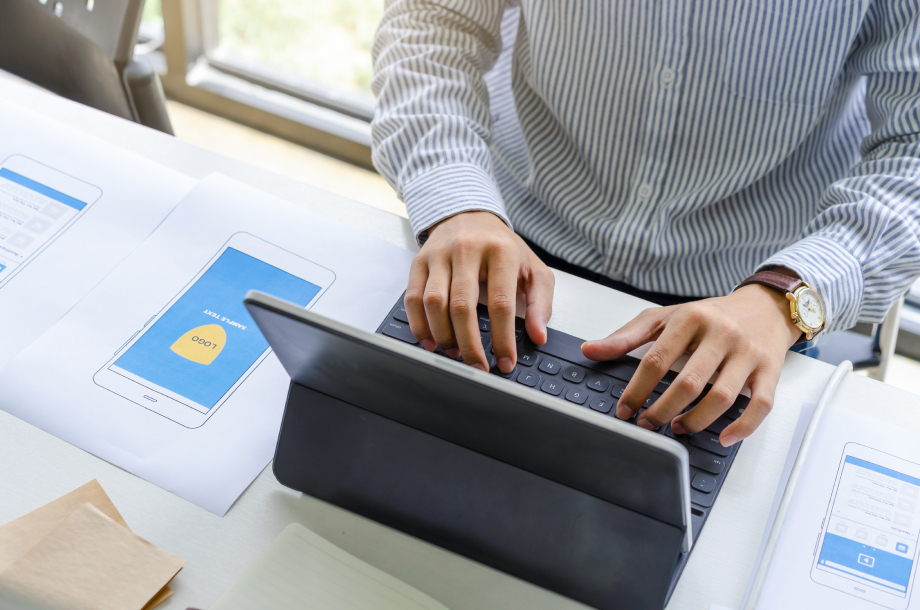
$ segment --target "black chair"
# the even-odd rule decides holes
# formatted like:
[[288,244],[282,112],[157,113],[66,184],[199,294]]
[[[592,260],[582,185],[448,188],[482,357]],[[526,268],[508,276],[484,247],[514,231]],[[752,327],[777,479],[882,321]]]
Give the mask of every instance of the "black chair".
[[173,135],[165,104],[165,96],[157,74],[149,66],[133,61],[133,52],[145,0],[7,0],[0,0],[0,68],[64,97]]

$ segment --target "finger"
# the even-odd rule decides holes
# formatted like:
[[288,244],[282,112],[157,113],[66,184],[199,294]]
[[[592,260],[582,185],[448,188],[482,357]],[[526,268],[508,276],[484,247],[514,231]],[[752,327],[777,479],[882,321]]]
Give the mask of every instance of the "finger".
[[479,297],[479,275],[481,260],[477,257],[455,257],[452,268],[449,313],[455,339],[465,363],[486,371],[489,369],[481,342],[476,309]]
[[622,356],[639,347],[657,339],[660,335],[669,317],[673,311],[674,307],[656,307],[647,309],[642,312],[625,325],[604,339],[586,342],[582,346],[582,352],[587,358],[597,361],[613,360]]
[[552,307],[555,278],[553,272],[533,255],[535,261],[531,266],[531,273],[524,286],[526,301],[525,328],[530,339],[537,345],[544,345],[547,340],[547,326],[552,314]]
[[451,280],[451,271],[448,260],[429,260],[429,273],[423,297],[426,318],[433,337],[439,347],[452,358],[456,358],[460,356],[450,318],[449,311]]
[[493,350],[500,371],[507,373],[514,369],[516,362],[515,316],[517,284],[520,262],[513,252],[506,250],[497,250],[489,255],[487,261],[488,279],[487,277],[488,304]]
[[740,418],[724,429],[720,436],[721,445],[728,447],[750,436],[763,422],[772,409],[775,392],[781,370],[781,366],[771,366],[757,372],[752,379],[751,387],[752,395],[748,406]]
[[755,368],[751,362],[737,358],[727,360],[712,387],[699,404],[683,415],[678,415],[671,424],[674,432],[678,434],[694,433],[704,430],[730,408],[734,403]]
[[427,351],[434,351],[437,345],[429,327],[423,300],[429,273],[428,266],[423,257],[416,256],[411,264],[409,279],[404,299],[404,304],[408,318],[411,332]]
[[670,324],[665,327],[656,341],[644,356],[618,402],[616,414],[619,419],[629,419],[635,414],[649,396],[656,385],[670,369],[671,365],[685,352],[696,332],[696,327],[679,324]]
[[[660,398],[640,416],[637,424],[646,429],[653,430],[671,421],[702,393],[707,383],[724,359],[727,351],[712,341],[706,341],[694,352],[682,370]],[[626,393],[630,390],[628,385],[621,398],[626,398]],[[631,396],[626,404],[644,404],[631,401]],[[654,386],[648,388],[649,395]],[[653,383],[657,384],[660,378]]]

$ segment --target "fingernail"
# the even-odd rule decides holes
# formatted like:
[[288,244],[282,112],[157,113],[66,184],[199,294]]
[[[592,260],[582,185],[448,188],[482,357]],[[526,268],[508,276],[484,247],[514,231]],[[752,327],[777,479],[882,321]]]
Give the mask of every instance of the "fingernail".
[[451,348],[443,351],[445,351],[445,352],[450,358],[455,359],[459,358],[461,354],[459,348]]
[[671,428],[674,433],[678,435],[683,435],[688,434],[677,419],[671,422]]
[[424,339],[420,341],[420,342],[424,349],[432,353],[437,347],[435,342],[429,339]]
[[648,420],[644,419],[640,419],[638,422],[638,425],[643,428],[650,431],[654,431],[656,429]]
[[616,411],[617,417],[622,420],[627,420],[633,417],[635,413],[634,411],[625,405],[618,405]]
[[513,362],[510,358],[505,357],[498,359],[498,367],[502,372],[507,373],[511,371],[515,367]]
[[476,363],[472,365],[473,367],[485,372],[488,372],[486,368],[483,364],[479,363]]
[[730,434],[722,436],[720,439],[721,444],[725,447],[729,447],[737,443],[739,439],[735,436]]

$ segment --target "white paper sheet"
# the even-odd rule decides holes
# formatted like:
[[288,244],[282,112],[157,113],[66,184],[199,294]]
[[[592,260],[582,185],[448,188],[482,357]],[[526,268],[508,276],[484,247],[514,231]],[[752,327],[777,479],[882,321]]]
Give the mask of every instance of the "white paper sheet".
[[299,524],[293,523],[286,528],[215,605],[212,610],[300,610],[306,608],[313,610],[447,610],[443,605],[401,581],[351,555]]
[[199,428],[189,429],[95,384],[94,376],[130,338],[179,293],[206,266],[234,234],[244,232],[335,272],[335,281],[311,309],[368,331],[374,331],[406,286],[412,253],[334,223],[222,176],[211,176],[195,187],[160,227],[62,320],[0,372],[0,392],[4,409],[39,427],[221,516],[272,458],[289,379],[274,355],[269,355]]
[[[786,610],[824,608],[843,610],[897,608],[900,602],[892,596],[889,602],[877,604],[846,592],[857,588],[868,588],[864,580],[841,581],[841,587],[818,584],[812,577],[813,566],[824,519],[828,510],[845,447],[851,442],[886,453],[901,459],[920,464],[920,444],[915,436],[895,426],[843,409],[829,406],[817,432],[786,519],[757,608]],[[894,548],[894,541],[877,541],[879,534],[866,531],[866,545],[884,547],[906,559],[915,554],[916,548],[909,548],[903,553]],[[867,502],[873,502],[874,490],[859,491]],[[920,608],[915,592],[907,608]],[[920,514],[916,514],[909,529],[915,529]],[[870,552],[865,561],[875,561]]]
[[[48,244],[6,282],[0,282],[0,368],[55,323],[147,237],[195,184],[194,180],[22,108],[0,102],[0,164],[14,157],[31,161],[68,175],[88,185],[99,196],[68,226],[56,234],[55,217],[37,215],[31,227],[18,230],[14,226],[23,210],[0,197],[0,227],[9,237]],[[5,271],[0,272],[0,279],[11,272],[8,259]],[[57,236],[43,242],[51,233]]]

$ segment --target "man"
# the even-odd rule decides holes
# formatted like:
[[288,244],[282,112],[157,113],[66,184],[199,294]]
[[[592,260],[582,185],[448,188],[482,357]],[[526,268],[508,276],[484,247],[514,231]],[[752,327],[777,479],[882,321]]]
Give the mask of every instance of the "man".
[[[750,435],[769,413],[786,351],[802,337],[851,327],[857,320],[879,322],[920,271],[920,0],[735,0],[642,2],[621,0],[486,0],[390,0],[374,42],[376,115],[372,126],[375,164],[405,201],[421,250],[414,261],[405,300],[412,332],[428,350],[440,347],[483,369],[488,366],[474,316],[481,281],[486,282],[497,367],[508,373],[515,365],[513,318],[517,290],[526,294],[526,330],[535,343],[544,343],[554,279],[543,260],[667,306],[648,310],[605,339],[585,343],[584,356],[597,360],[614,358],[654,341],[617,405],[617,416],[631,418],[679,355],[693,353],[676,381],[637,422],[648,430],[669,422],[677,433],[700,431],[724,412],[745,386],[752,392],[750,408],[719,437],[726,447]],[[717,371],[714,387],[696,407],[681,415]],[[774,271],[734,291],[734,287],[759,270]],[[790,317],[790,299],[800,318]]]

